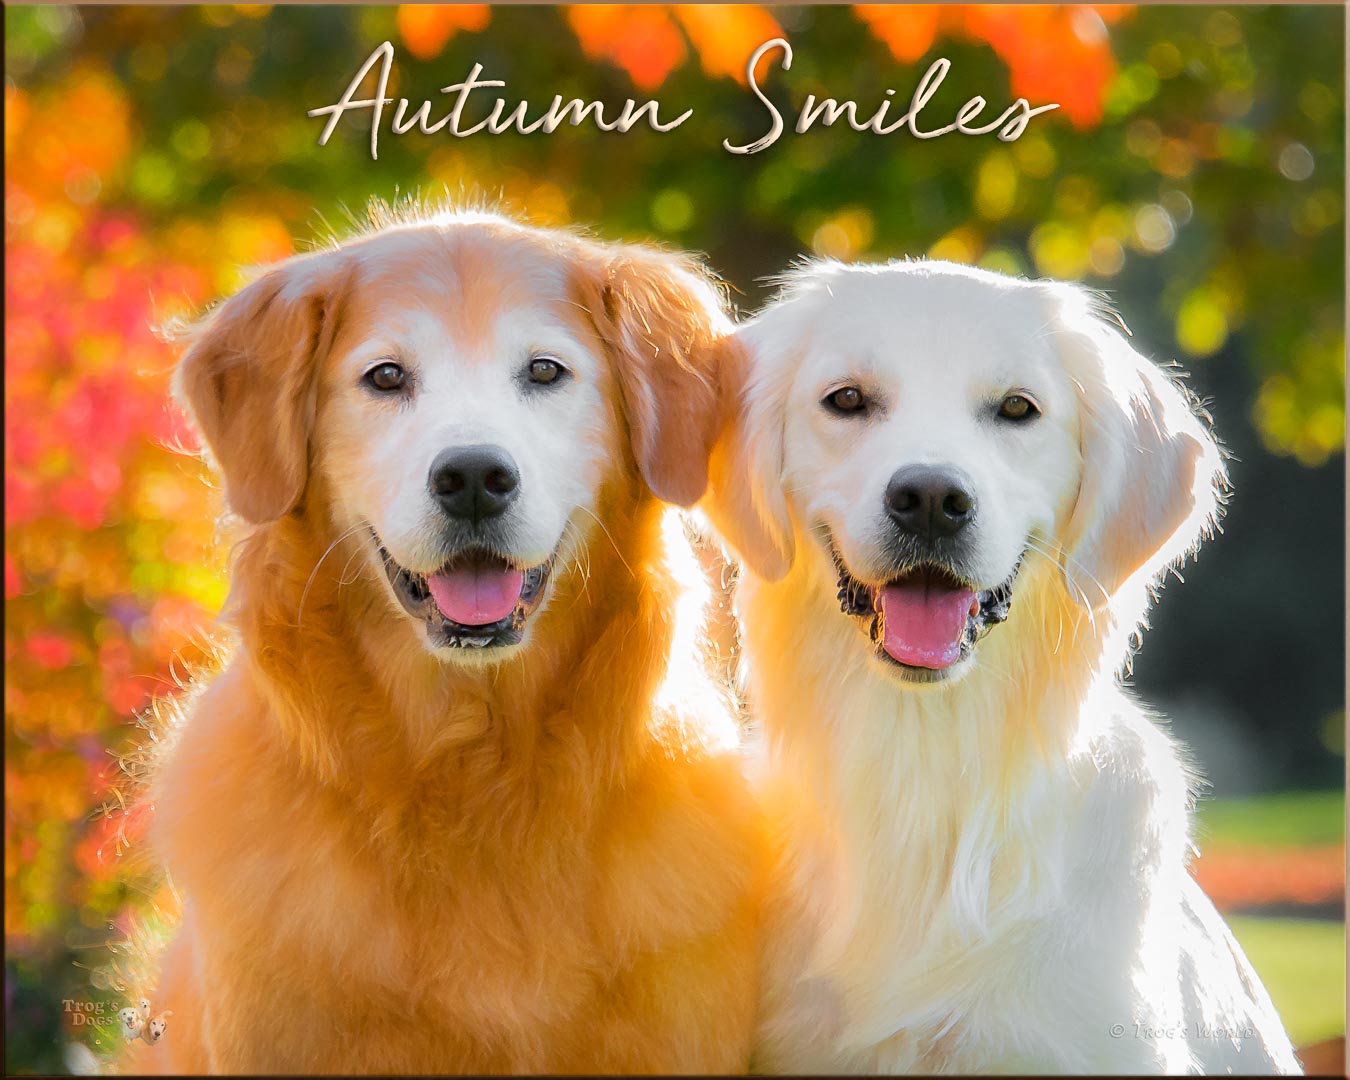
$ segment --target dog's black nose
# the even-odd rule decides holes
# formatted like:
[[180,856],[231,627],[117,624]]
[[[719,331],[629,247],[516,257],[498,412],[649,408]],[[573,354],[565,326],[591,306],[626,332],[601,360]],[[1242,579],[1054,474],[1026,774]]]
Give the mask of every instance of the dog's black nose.
[[498,516],[504,512],[517,495],[520,477],[514,462],[504,450],[495,446],[471,446],[444,450],[433,461],[429,475],[429,491],[449,516],[474,523]]
[[904,531],[926,539],[951,537],[968,524],[974,515],[975,501],[969,481],[960,473],[951,469],[926,466],[910,466],[896,471],[888,484],[884,501],[887,515]]

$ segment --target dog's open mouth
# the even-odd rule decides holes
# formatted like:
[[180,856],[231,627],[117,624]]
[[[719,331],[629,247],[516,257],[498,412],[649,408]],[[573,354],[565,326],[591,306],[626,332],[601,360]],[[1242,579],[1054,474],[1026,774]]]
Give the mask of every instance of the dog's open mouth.
[[551,572],[553,559],[525,569],[500,556],[486,551],[462,551],[433,573],[423,575],[400,566],[382,545],[378,549],[395,594],[410,615],[425,622],[431,644],[448,648],[486,649],[515,645],[521,640],[527,619],[538,607]]
[[994,625],[1007,619],[1020,560],[1007,580],[994,588],[980,590],[938,564],[919,564],[880,586],[870,586],[853,577],[833,544],[830,549],[838,572],[840,606],[845,614],[865,620],[864,626],[879,655],[925,679],[936,679],[972,652],[977,642]]

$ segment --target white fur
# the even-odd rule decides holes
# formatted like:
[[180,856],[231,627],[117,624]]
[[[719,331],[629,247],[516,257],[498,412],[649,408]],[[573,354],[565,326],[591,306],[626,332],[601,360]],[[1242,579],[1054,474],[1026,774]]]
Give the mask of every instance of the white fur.
[[[748,701],[763,730],[762,783],[783,847],[766,943],[764,1008],[755,1068],[772,1072],[1297,1072],[1293,1051],[1267,996],[1232,937],[1189,873],[1189,779],[1179,748],[1118,681],[1159,573],[1194,547],[1212,524],[1223,479],[1219,451],[1183,393],[1097,317],[1089,296],[1069,286],[1023,282],[944,263],[810,267],[792,275],[781,300],[737,332],[745,351],[735,428],[715,453],[708,515],[748,565],[738,592]],[[887,579],[882,492],[895,469],[918,462],[959,466],[974,482],[977,588],[1002,582],[1026,547],[1011,611],[941,683],[916,686],[878,658],[865,634],[838,609],[836,573],[822,541],[826,528],[856,578],[878,585]],[[862,385],[877,404],[866,420],[831,415],[819,402],[841,384]],[[996,420],[998,401],[1012,391],[1031,394],[1044,414],[1026,426]]]
[[[457,342],[445,319],[419,312],[390,314],[379,324],[379,336],[354,344],[335,360],[346,390],[341,399],[322,419],[325,426],[358,431],[365,453],[364,469],[343,471],[335,489],[338,498],[359,505],[401,564],[428,573],[445,558],[438,544],[441,515],[427,489],[427,470],[436,454],[448,447],[487,444],[505,449],[520,470],[523,501],[512,511],[511,528],[522,564],[541,562],[557,547],[572,507],[591,505],[604,452],[616,453],[606,433],[607,403],[600,385],[601,361],[558,316],[541,306],[494,311],[479,342]],[[359,387],[361,375],[386,357],[397,358],[417,378],[418,388],[409,407],[390,406]],[[523,384],[522,371],[536,355],[556,358],[574,373],[574,384],[562,392],[534,392]],[[547,296],[566,295],[567,284],[561,271],[543,285]],[[349,463],[342,456],[332,470]],[[578,444],[587,448],[587,454],[576,454]]]

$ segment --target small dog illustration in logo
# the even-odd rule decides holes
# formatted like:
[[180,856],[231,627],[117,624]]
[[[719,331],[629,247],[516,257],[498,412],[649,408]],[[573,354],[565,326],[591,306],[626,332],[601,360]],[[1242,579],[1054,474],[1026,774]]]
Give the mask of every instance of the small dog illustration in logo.
[[148,1021],[142,1036],[144,1040],[152,1045],[156,1044],[163,1036],[167,1027],[166,1018],[172,1014],[171,1010],[162,1013]]
[[137,1009],[131,1007],[127,1007],[120,1010],[117,1015],[125,1037],[129,1042],[139,1036],[143,1023],[142,1019]]
[[117,1014],[125,1039],[129,1043],[139,1038],[151,1045],[158,1043],[163,1036],[167,1027],[166,1018],[172,1015],[172,1010],[167,1010],[151,1018],[151,1002],[143,997],[138,1004],[139,1008],[125,1007]]

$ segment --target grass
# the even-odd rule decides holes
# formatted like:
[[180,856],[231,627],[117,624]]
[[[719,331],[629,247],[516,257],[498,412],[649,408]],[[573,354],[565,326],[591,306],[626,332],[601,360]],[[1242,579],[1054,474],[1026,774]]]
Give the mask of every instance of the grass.
[[1327,920],[1230,916],[1227,920],[1233,932],[1269,992],[1295,1046],[1302,1047],[1345,1033],[1345,928],[1342,922]]
[[1320,791],[1316,792],[1287,792],[1244,799],[1202,799],[1197,808],[1195,834],[1202,845],[1265,847],[1311,846],[1343,842],[1345,837],[1345,797],[1342,791]]

